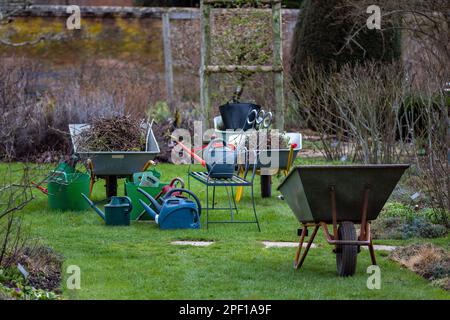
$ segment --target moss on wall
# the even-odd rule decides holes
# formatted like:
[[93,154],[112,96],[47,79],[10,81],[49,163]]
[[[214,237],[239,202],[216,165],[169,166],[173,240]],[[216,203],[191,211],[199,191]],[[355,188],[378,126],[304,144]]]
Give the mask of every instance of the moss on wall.
[[124,61],[132,61],[163,66],[162,45],[162,27],[160,19],[95,18],[83,18],[81,30],[68,31],[65,26],[67,19],[56,17],[49,18],[31,17],[25,18],[16,18],[13,23],[6,26],[0,27],[0,36],[14,42],[31,41],[44,34],[64,34],[63,39],[58,41],[43,41],[34,46],[14,47],[0,45],[0,52],[9,55],[24,55],[31,58],[44,59],[50,63],[63,64],[75,64],[79,61],[92,57],[99,59],[111,59]]

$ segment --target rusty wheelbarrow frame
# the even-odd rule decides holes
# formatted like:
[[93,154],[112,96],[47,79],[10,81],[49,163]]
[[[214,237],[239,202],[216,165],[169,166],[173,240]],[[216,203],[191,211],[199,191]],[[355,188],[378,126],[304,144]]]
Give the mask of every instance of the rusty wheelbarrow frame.
[[[356,258],[361,246],[367,246],[369,250],[372,264],[376,266],[376,260],[370,228],[370,221],[375,220],[401,177],[409,165],[339,165],[337,166],[299,166],[294,168],[278,188],[303,227],[297,231],[300,238],[294,261],[294,269],[301,268],[304,262],[319,229],[321,228],[328,244],[335,246],[333,251],[336,255],[337,269],[340,276],[354,275],[356,268]],[[313,230],[307,242],[304,252],[302,254],[303,244],[311,226]],[[360,232],[356,237],[355,224],[360,224]],[[331,223],[332,232],[327,228]]]

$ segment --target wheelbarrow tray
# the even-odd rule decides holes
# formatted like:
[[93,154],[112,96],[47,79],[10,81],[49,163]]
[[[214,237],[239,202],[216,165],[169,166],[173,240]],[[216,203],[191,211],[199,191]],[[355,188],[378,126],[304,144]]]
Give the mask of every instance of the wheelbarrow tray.
[[[299,133],[285,133],[289,136],[291,145],[296,143],[297,147],[293,149],[293,154],[290,165],[288,164],[290,149],[278,149],[262,150],[258,150],[258,157],[256,165],[257,165],[257,169],[264,168],[276,168],[284,170],[290,167],[296,158],[299,152],[302,148],[302,135]],[[273,153],[275,153],[274,157],[278,157],[278,163],[270,161]]]
[[282,182],[278,188],[299,222],[304,224],[321,222],[332,223],[332,204],[330,198],[330,188],[334,187],[335,193],[337,216],[337,222],[348,221],[359,223],[361,220],[362,198],[367,187],[371,190],[368,200],[367,217],[368,222],[376,219],[404,172],[410,166],[402,164],[384,164],[380,165],[334,165],[312,166],[296,166]]
[[[292,163],[288,164],[290,149],[285,149],[256,150],[257,152],[257,162],[256,160],[257,169],[266,168],[277,168],[283,170],[289,168]],[[221,116],[214,118],[215,131],[217,135],[228,143],[237,144],[244,140],[241,139],[242,135],[249,136],[257,133],[253,129],[244,131],[240,130],[219,130],[221,122]],[[295,144],[298,146],[293,151],[293,156],[291,161],[293,162],[302,148],[302,137],[301,133],[291,132],[286,134],[290,139],[290,144]],[[273,153],[278,157],[278,163],[270,161]]]
[[160,152],[160,150],[151,128],[148,128],[148,133],[146,139],[146,151],[94,151],[84,152],[78,151],[79,134],[84,130],[87,130],[90,126],[86,124],[69,124],[69,129],[74,150],[81,160],[85,161],[85,160],[89,159],[93,162],[94,174],[97,176],[127,176],[140,171],[149,160],[153,160]]

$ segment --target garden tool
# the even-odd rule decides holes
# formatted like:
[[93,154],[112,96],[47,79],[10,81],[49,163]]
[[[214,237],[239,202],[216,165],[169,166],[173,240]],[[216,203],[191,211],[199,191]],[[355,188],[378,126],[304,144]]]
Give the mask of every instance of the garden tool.
[[[138,187],[138,191],[145,195],[152,204],[155,209],[153,209],[142,200],[138,200],[144,208],[147,214],[151,216],[155,221],[159,225],[160,229],[200,229],[200,223],[201,205],[199,200],[195,194],[189,190],[183,189],[171,189],[162,199],[162,206],[150,195]],[[177,197],[173,196],[173,195],[178,193],[186,193],[193,197],[194,201],[190,199]]]
[[130,226],[130,213],[132,210],[132,203],[130,197],[124,197],[112,196],[109,204],[105,205],[105,212],[102,212],[85,194],[81,193],[82,196],[100,217],[104,220],[106,225],[117,226]]
[[156,162],[152,161],[154,160],[149,160],[144,166],[142,170],[144,173],[152,164],[152,166],[156,166]]
[[39,190],[46,195],[48,195],[48,189],[32,181],[31,180],[31,184],[37,188]]
[[272,122],[273,116],[272,112],[266,112],[263,110],[259,110],[253,109],[249,114],[247,118],[247,124],[253,127],[257,130],[264,129],[268,129],[270,126]]
[[228,146],[226,142],[222,139],[217,138],[211,141],[204,151],[205,159],[203,159],[190,149],[176,139],[173,140],[179,145],[204,167],[208,170],[209,177],[214,178],[230,178],[233,176],[235,168],[237,161],[237,154],[236,150],[232,146]]
[[91,198],[92,194],[92,193],[95,182],[95,177],[93,163],[91,159],[87,159],[86,164],[87,162],[87,167],[90,173],[90,178],[89,195]]
[[284,171],[284,175],[287,176],[290,170],[292,163],[293,159],[294,149],[297,148],[297,144],[295,143],[294,143],[290,145],[290,151],[288,157],[287,167]]

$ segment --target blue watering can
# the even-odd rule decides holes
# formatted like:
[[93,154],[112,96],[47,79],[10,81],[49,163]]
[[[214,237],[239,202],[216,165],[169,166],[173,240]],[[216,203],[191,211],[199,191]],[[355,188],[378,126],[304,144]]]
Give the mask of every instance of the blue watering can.
[[[140,188],[136,189],[143,194],[148,199],[149,199],[154,209],[153,209],[143,201],[140,198],[139,201],[145,210],[146,213],[152,217],[161,229],[200,229],[200,223],[201,205],[199,200],[196,195],[189,190],[176,188],[171,190],[162,198],[160,203],[145,191]],[[185,198],[171,196],[175,193],[186,193],[193,197],[195,201]]]

